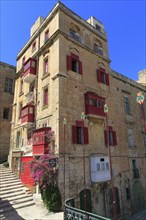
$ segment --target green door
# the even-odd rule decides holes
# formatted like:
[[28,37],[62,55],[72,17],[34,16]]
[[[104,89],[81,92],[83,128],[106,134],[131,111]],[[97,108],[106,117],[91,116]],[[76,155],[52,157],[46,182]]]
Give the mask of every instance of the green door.
[[[91,196],[91,190],[87,189],[86,190],[86,211],[91,212],[92,212]],[[84,210],[84,191],[83,189],[80,193],[80,209]]]
[[144,207],[144,193],[143,188],[140,182],[138,181],[136,181],[133,185],[132,191],[133,201],[133,208],[134,210],[132,211],[137,212],[143,209]]

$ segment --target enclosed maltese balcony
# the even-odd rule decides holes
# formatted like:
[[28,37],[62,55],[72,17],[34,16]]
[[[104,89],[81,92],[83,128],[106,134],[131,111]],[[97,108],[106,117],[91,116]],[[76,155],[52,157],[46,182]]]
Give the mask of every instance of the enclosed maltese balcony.
[[50,144],[52,140],[53,134],[53,132],[50,127],[45,127],[37,129],[33,132],[33,155],[41,155],[48,154],[50,150]]
[[30,83],[33,82],[34,78],[35,80],[36,74],[36,66],[37,62],[36,59],[30,58],[24,63],[24,72],[23,76],[24,78],[24,82]]
[[96,94],[95,94],[92,92],[87,92],[85,95],[85,114],[90,117],[98,116],[101,117],[105,117],[104,109],[105,99],[106,98],[100,97]]
[[110,170],[109,157],[107,156],[103,156],[93,155],[91,156],[90,157],[90,168],[91,182],[96,183],[105,182],[110,180],[111,178],[110,174]]
[[33,125],[34,121],[34,105],[28,105],[24,106],[21,110],[21,120],[22,126],[27,125],[27,126],[31,125],[29,126]]

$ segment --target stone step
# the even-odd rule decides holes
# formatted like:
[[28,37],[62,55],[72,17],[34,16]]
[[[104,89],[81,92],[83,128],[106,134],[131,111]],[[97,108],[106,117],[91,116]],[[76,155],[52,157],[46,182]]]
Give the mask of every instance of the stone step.
[[16,193],[24,190],[21,189],[23,188],[14,188],[16,189],[12,189],[8,190],[10,189],[4,191],[0,191],[0,198],[2,195],[9,194],[10,195],[12,193],[16,192]]
[[12,206],[17,205],[23,203],[25,203],[31,201],[32,202],[33,201],[34,203],[32,196],[28,197],[22,198],[20,198],[16,200],[12,200],[12,201],[5,200],[1,203],[0,204],[0,208],[3,209],[5,207],[9,207],[11,204]]
[[18,185],[16,186],[21,186],[23,184],[19,181],[15,182],[6,183],[8,182],[6,182],[2,184],[0,184],[0,188],[5,187],[13,186]]
[[[15,201],[20,199],[31,198],[29,197],[33,198],[32,195],[33,194],[28,194],[22,193],[24,194],[17,195],[10,197],[6,200],[10,201],[8,202]],[[0,205],[6,201],[5,198],[1,200],[0,201]]]
[[17,178],[13,180],[4,181],[0,182],[0,185],[13,183],[17,182],[18,183],[19,182],[20,184],[20,182]]
[[0,182],[3,182],[11,180],[14,181],[12,180],[17,180],[17,177],[13,176],[15,177],[4,178],[0,178]]
[[14,173],[7,173],[3,174],[0,174],[1,179],[2,177],[6,177],[15,176]]
[[7,191],[8,190],[12,190],[10,189],[15,190],[17,188],[18,189],[19,187],[19,189],[24,186],[22,184],[20,185],[21,184],[17,185],[19,184],[15,185],[11,186],[13,185],[6,186],[8,185],[4,186],[1,186],[1,192]]
[[31,193],[28,191],[26,192],[22,190],[21,191],[12,193],[10,194],[6,194],[0,195],[1,199],[5,200],[4,199],[10,200],[9,199],[9,198],[17,196],[25,195],[29,195],[30,197]]
[[11,211],[15,209],[25,208],[26,207],[35,205],[36,204],[32,201],[27,202],[18,204],[12,206],[12,205],[7,206],[9,207],[5,207],[2,209],[0,209],[0,215],[4,214],[3,213]]

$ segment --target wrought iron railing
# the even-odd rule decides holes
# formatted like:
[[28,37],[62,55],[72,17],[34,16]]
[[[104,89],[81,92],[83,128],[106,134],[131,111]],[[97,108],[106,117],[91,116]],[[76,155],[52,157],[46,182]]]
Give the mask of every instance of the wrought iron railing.
[[78,209],[72,206],[74,206],[74,199],[68,199],[65,203],[64,218],[64,220],[109,220],[111,219],[101,216],[91,213],[83,211],[85,210]]

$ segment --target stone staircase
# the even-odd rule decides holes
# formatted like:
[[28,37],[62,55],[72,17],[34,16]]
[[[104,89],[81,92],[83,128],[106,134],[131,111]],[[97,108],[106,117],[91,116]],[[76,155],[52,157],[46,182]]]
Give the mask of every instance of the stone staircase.
[[19,180],[12,172],[9,168],[7,168],[2,165],[0,165],[0,219],[4,219],[3,218],[4,213],[6,213],[10,211],[15,210],[29,206],[31,206],[35,205],[31,192],[25,187],[23,185]]

